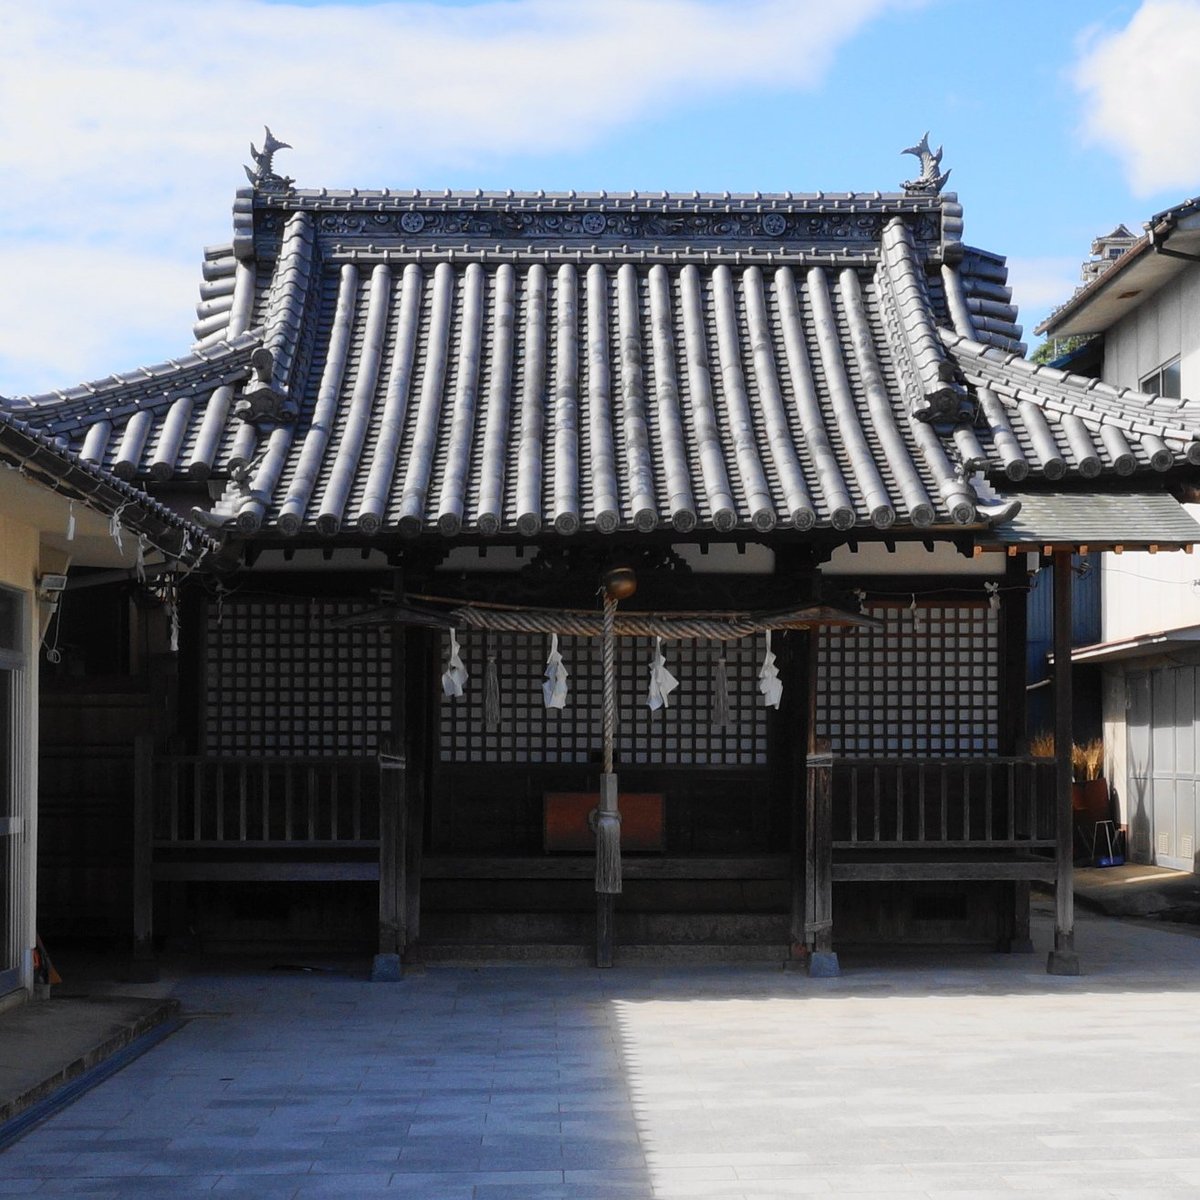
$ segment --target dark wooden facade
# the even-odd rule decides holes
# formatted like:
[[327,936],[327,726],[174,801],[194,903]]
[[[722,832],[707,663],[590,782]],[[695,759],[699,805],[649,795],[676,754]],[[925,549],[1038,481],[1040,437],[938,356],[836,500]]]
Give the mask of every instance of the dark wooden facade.
[[[563,639],[573,680],[570,704],[561,714],[543,710],[540,692],[544,637],[462,633],[469,695],[454,701],[441,696],[444,638],[438,631],[345,621],[376,606],[394,579],[371,573],[337,576],[255,571],[196,583],[188,603],[177,677],[133,756],[136,806],[121,823],[134,837],[123,893],[136,903],[135,945],[145,957],[166,937],[227,949],[370,947],[408,959],[508,955],[586,956],[591,950],[593,903],[591,854],[556,852],[545,847],[545,796],[598,790],[598,653],[585,639]],[[862,590],[865,610],[889,622],[882,633],[821,629],[775,636],[785,695],[779,710],[763,708],[755,687],[762,638],[731,644],[668,643],[669,664],[683,682],[670,710],[652,715],[643,706],[647,644],[632,638],[618,656],[621,705],[617,761],[622,790],[663,796],[662,851],[627,855],[616,926],[617,961],[657,954],[707,954],[802,961],[852,942],[1028,944],[1028,882],[1055,879],[1052,768],[1024,757],[1024,556],[1004,576],[787,578],[692,575],[678,566],[646,584],[640,604],[695,611],[707,596],[767,608],[785,590],[842,599]],[[528,600],[528,576],[428,573],[416,583],[425,593]],[[712,677],[717,654],[724,655],[732,700],[732,726],[711,728]],[[500,729],[485,728],[480,701],[487,656],[497,659],[502,705]],[[569,583],[548,598],[576,604],[589,588],[568,572]],[[985,584],[999,584],[999,612]]]

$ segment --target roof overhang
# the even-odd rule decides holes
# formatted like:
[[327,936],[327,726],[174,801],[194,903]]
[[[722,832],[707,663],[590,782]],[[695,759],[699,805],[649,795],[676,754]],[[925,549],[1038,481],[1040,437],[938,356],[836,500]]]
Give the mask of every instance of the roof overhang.
[[1036,550],[1069,548],[1081,550],[1159,550],[1186,549],[1200,542],[1200,526],[1174,497],[1165,492],[1112,492],[1076,491],[1052,493],[1033,492],[1020,494],[1021,507],[1017,513],[978,536],[978,544],[988,549]]
[[1200,212],[1192,201],[1153,217],[1147,224],[1148,233],[1097,279],[1080,290],[1036,328],[1035,333],[1056,337],[1098,334],[1108,329],[1181,273],[1194,256],[1200,260]]
[[1188,649],[1200,649],[1200,624],[1108,642],[1098,643],[1073,649],[1071,657],[1073,663],[1082,664],[1103,663],[1142,658]]
[[221,545],[212,534],[179,515],[141,489],[63,449],[47,435],[31,427],[12,414],[0,408],[0,463],[23,474],[29,480],[118,522],[133,535],[170,558],[192,565]]

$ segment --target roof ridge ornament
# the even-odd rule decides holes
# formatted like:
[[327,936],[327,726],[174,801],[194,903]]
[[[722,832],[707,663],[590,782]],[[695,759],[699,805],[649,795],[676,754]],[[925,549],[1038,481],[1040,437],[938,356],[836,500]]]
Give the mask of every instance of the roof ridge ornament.
[[928,140],[928,131],[926,131],[919,143],[915,146],[904,149],[901,153],[916,156],[921,161],[921,173],[916,179],[903,182],[901,185],[906,196],[919,196],[936,195],[941,192],[950,175],[950,171],[938,174],[944,148],[940,145],[935,152],[931,151]]
[[291,145],[276,138],[268,127],[264,125],[265,137],[262,151],[257,150],[252,141],[250,145],[250,153],[256,165],[252,168],[248,166],[244,166],[248,179],[254,188],[263,192],[282,193],[292,190],[295,179],[277,174],[273,168],[273,159],[275,152],[281,149],[291,149]]

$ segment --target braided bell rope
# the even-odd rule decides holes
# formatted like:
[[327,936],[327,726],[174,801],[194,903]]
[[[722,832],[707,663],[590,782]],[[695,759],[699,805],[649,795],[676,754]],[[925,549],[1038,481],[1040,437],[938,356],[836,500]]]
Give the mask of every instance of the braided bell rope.
[[616,711],[615,662],[615,633],[616,615],[618,600],[606,593],[604,598],[602,647],[603,693],[602,733],[603,737],[603,770],[605,774],[612,774],[613,766]]
[[[770,618],[756,619],[741,617],[726,620],[700,617],[666,617],[627,614],[613,617],[613,636],[711,639],[721,641],[735,640],[768,630],[810,627],[814,622],[811,617],[781,615]],[[506,632],[545,633],[591,637],[599,637],[605,633],[607,616],[531,610],[509,611],[464,607],[451,612],[450,619],[459,627]]]

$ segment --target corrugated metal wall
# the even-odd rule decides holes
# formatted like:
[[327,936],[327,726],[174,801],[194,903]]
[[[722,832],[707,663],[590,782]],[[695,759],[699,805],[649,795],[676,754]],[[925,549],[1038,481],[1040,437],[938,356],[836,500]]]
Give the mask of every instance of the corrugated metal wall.
[[[1052,690],[1048,683],[1051,678],[1048,659],[1053,647],[1054,584],[1052,568],[1044,567],[1033,576],[1028,598],[1027,679],[1029,687],[1028,729],[1032,733],[1053,729]],[[1079,646],[1094,644],[1102,639],[1101,575],[1099,554],[1073,555],[1076,572],[1072,589],[1072,645]],[[1076,668],[1075,681],[1076,741],[1100,736],[1100,708],[1099,675],[1098,670]]]

